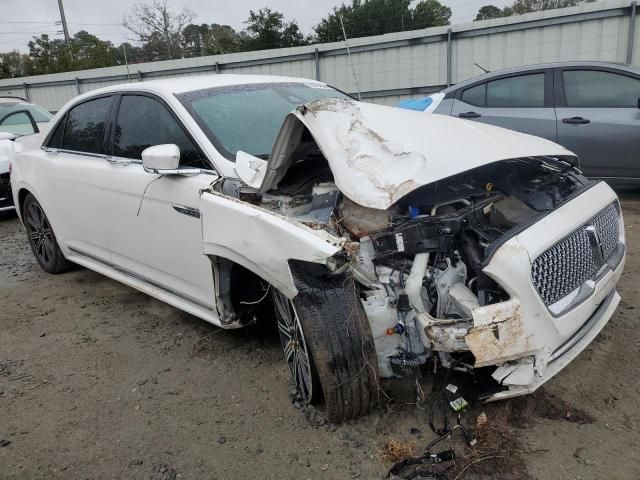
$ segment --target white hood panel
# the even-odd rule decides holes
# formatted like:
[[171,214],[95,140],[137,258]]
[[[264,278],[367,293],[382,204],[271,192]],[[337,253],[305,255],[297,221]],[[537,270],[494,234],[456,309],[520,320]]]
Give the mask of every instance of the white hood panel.
[[282,152],[291,150],[292,137],[286,133],[296,131],[291,122],[299,120],[308,128],[329,163],[337,186],[345,196],[357,203],[370,208],[386,209],[402,197],[421,186],[490,163],[509,159],[537,156],[575,156],[570,151],[552,142],[536,137],[501,128],[440,115],[425,115],[421,112],[342,99],[325,99],[306,104],[287,117],[275,145],[261,191],[275,187],[292,160]]

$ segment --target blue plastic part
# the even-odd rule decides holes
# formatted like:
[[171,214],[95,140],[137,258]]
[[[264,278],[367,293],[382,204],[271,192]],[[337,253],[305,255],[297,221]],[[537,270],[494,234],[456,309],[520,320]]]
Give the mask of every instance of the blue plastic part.
[[433,101],[432,97],[426,97],[421,99],[409,99],[401,101],[398,105],[398,107],[411,110],[418,111],[422,111],[426,110]]
[[411,206],[409,206],[409,215],[411,219],[415,218],[420,214],[420,210],[419,207]]

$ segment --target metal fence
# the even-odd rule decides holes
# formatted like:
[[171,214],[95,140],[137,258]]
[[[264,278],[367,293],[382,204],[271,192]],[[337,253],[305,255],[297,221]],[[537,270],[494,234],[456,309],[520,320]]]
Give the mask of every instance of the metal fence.
[[[420,96],[434,92],[482,72],[475,64],[491,70],[538,63],[575,60],[593,60],[640,64],[640,41],[636,0],[607,0],[600,2],[586,3],[576,7],[533,13],[525,15],[353,39],[349,43],[362,100],[394,105],[404,98]],[[20,95],[53,111],[78,94],[101,87],[129,81],[140,81],[184,75],[205,75],[223,73],[269,74],[319,79],[351,94],[357,93],[355,77],[343,41],[291,48],[227,54],[105,68],[4,80],[0,80],[0,95]]]

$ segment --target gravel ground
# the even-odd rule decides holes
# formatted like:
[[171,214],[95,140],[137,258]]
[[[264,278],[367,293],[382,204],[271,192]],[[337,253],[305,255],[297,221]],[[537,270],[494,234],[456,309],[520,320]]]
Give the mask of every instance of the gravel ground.
[[[226,332],[89,270],[80,269],[55,277],[42,272],[33,259],[20,224],[14,215],[0,216],[0,479],[141,479],[382,478],[390,466],[377,456],[388,439],[413,440],[422,448],[432,437],[424,412],[413,405],[411,389],[385,384],[397,401],[363,418],[340,425],[315,425],[317,419],[294,408],[287,396],[287,374],[275,332],[263,329]],[[517,448],[509,449],[510,464],[490,459],[463,472],[458,478],[640,479],[640,413],[637,407],[639,395],[640,334],[638,329],[640,269],[638,253],[640,205],[634,198],[626,198],[624,208],[628,242],[627,266],[620,287],[624,299],[616,314],[594,343],[540,392],[529,398],[476,407],[486,412],[490,423],[499,418],[508,420],[504,440]],[[454,448],[464,455],[460,440]],[[459,459],[456,473],[466,464]]]

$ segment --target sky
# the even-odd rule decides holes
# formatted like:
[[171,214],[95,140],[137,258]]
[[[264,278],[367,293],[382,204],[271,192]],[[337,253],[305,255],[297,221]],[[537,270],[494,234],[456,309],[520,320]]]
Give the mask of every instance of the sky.
[[[193,23],[211,23],[228,24],[238,30],[244,29],[243,23],[247,18],[250,10],[258,10],[266,6],[284,13],[286,20],[296,20],[304,33],[311,33],[313,27],[336,6],[341,4],[343,0],[259,0],[169,0],[169,4],[176,12],[186,7],[198,14]],[[61,25],[55,25],[60,19],[57,0],[0,0],[0,52],[12,50],[28,51],[27,43],[34,36],[46,33],[53,37],[63,38]],[[134,3],[130,0],[63,0],[64,8],[71,34],[83,29],[103,39],[112,41],[116,45],[124,41],[131,41],[132,36],[121,24],[125,15]],[[490,3],[500,7],[511,2],[507,0],[439,0],[444,4],[450,7],[453,13],[451,23],[460,23],[472,21],[480,7]]]

